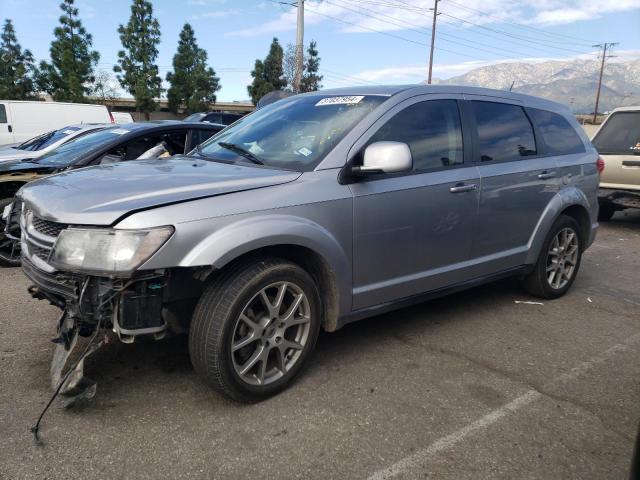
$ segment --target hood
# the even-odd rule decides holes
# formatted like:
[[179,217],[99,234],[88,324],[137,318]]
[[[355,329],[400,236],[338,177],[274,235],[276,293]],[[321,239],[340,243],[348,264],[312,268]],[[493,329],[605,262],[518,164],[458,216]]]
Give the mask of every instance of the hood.
[[34,154],[39,152],[26,151],[17,149],[9,146],[4,147],[0,148],[0,162],[4,162],[14,160],[20,160],[30,158],[35,158]]
[[0,157],[0,177],[9,174],[9,175],[30,172],[32,173],[37,172],[50,172],[54,171],[56,167],[49,165],[26,161],[14,160],[3,161]]
[[110,225],[130,212],[168,204],[287,183],[299,177],[300,173],[266,168],[206,161],[195,157],[175,156],[167,159],[139,160],[80,169],[61,173],[32,182],[21,189],[18,195],[41,217],[61,223],[91,225]]

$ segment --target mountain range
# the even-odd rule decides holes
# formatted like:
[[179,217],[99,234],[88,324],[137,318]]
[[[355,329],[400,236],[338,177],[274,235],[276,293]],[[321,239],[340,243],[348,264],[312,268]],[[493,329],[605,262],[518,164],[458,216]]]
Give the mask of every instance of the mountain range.
[[[501,63],[474,69],[464,74],[444,80],[437,79],[432,83],[477,86],[507,90],[513,85],[512,91],[538,96],[563,103],[569,106],[574,113],[586,113],[593,112],[600,66],[600,60],[570,60],[564,61],[552,60],[536,63]],[[620,106],[631,105],[640,105],[640,59],[616,62],[609,61],[605,66],[599,109],[601,113]]]

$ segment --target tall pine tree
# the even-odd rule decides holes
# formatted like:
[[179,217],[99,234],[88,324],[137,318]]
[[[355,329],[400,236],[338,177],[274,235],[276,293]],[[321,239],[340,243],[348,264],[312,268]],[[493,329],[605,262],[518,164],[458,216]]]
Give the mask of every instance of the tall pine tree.
[[37,98],[36,93],[35,76],[37,72],[32,54],[28,49],[23,51],[17,40],[14,28],[11,20],[6,19],[0,37],[0,98],[5,99],[23,100]]
[[247,88],[253,103],[256,104],[260,98],[271,91],[284,89],[287,84],[283,70],[283,64],[284,52],[277,38],[274,38],[271,44],[269,53],[264,61],[256,60],[253,71],[251,73],[254,80]]
[[162,81],[158,73],[158,67],[155,63],[158,55],[157,47],[160,41],[160,27],[157,19],[153,17],[153,8],[151,2],[144,0],[133,0],[131,7],[131,15],[127,25],[120,25],[118,30],[123,48],[118,54],[118,65],[113,67],[121,86],[129,92],[135,98],[137,110],[145,114],[145,118],[149,120],[149,113],[157,108],[155,100],[162,94]]
[[312,40],[308,48],[303,73],[300,84],[300,92],[307,92],[316,91],[323,87],[321,83],[323,76],[319,75],[319,65],[321,58],[318,56],[317,43]]
[[167,93],[169,108],[172,112],[177,112],[180,106],[184,106],[186,113],[192,113],[198,111],[207,110],[210,104],[216,101],[215,92],[220,89],[219,80],[213,69],[207,66],[207,51],[198,47],[194,32],[190,24],[186,23],[180,34],[177,52],[173,58],[173,72],[168,73],[166,79],[171,85]]
[[57,101],[83,102],[90,91],[90,85],[93,81],[94,69],[100,58],[99,53],[91,50],[92,44],[92,37],[83,27],[78,15],[78,10],[74,5],[74,0],[64,0],[60,5],[63,13],[59,20],[60,26],[55,28],[54,33],[55,40],[51,43],[50,52],[51,62],[41,62],[39,80],[39,86]]

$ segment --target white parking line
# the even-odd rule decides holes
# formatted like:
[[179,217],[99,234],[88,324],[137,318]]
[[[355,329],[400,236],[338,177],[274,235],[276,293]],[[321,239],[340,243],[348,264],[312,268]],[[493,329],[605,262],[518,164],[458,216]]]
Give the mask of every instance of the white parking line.
[[[508,403],[456,431],[437,440],[426,448],[418,451],[410,456],[404,458],[385,469],[379,471],[370,476],[367,480],[382,480],[391,478],[413,467],[421,465],[429,458],[442,451],[449,449],[474,432],[494,424],[502,418],[526,406],[545,395],[539,391],[535,390],[528,390],[527,392]],[[617,353],[626,350],[640,340],[640,333],[628,338],[622,343],[615,345],[575,367],[568,372],[555,378],[543,386],[543,391],[557,384],[561,384],[574,379],[585,373],[594,366],[605,361]]]

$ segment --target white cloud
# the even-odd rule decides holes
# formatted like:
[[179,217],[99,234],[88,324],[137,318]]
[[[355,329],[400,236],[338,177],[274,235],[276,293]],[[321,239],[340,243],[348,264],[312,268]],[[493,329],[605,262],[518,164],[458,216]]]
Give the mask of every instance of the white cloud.
[[218,18],[222,18],[238,14],[241,11],[233,9],[228,10],[217,10],[196,14],[189,17],[193,20],[210,19]]

